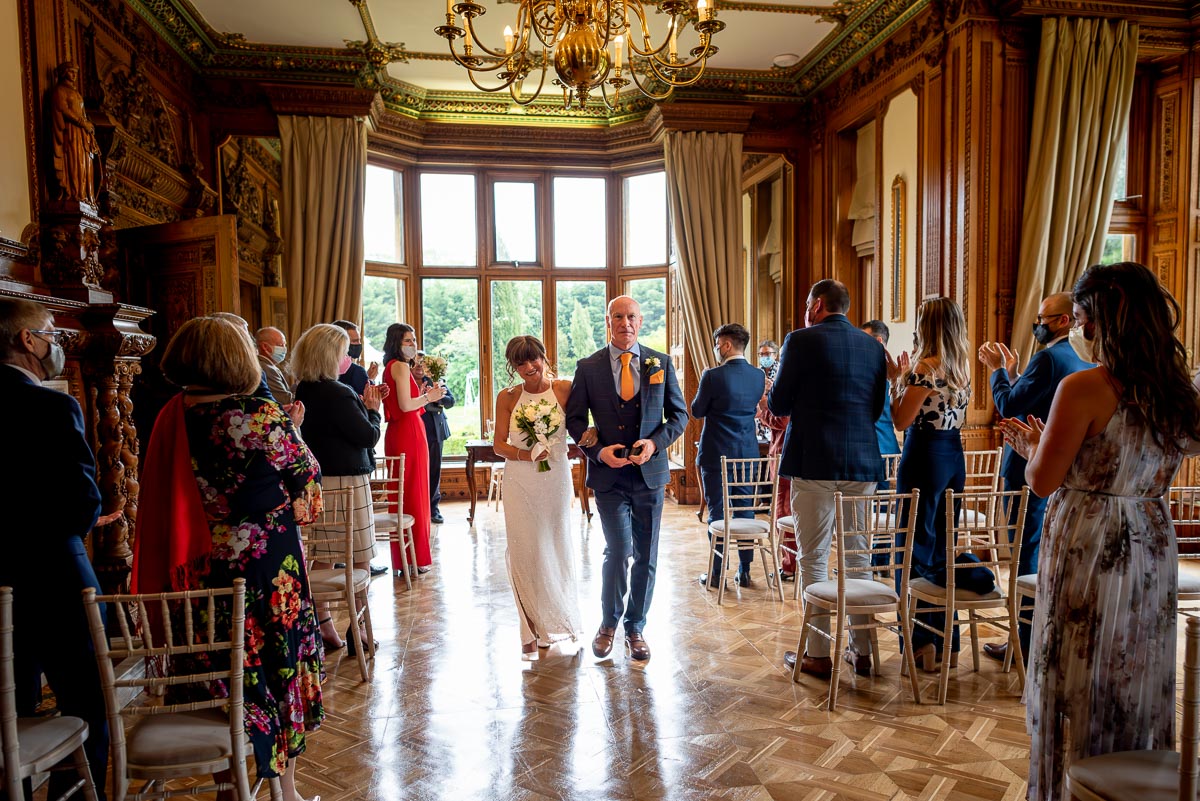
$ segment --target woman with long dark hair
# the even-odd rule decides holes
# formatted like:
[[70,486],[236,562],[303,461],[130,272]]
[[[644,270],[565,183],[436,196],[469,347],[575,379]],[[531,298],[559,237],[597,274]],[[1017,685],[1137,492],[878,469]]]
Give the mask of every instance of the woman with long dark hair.
[[[889,377],[894,381],[892,411],[895,428],[907,430],[897,473],[897,492],[920,490],[910,568],[911,576],[945,584],[946,528],[945,490],[963,491],[965,483],[965,464],[960,433],[970,395],[971,350],[962,309],[952,299],[941,297],[923,302],[917,312],[915,349],[911,360],[903,353],[898,362],[888,356]],[[914,656],[927,672],[935,670],[942,646],[941,637],[921,626],[915,626],[911,637]],[[920,613],[918,619],[939,630],[945,625],[943,613]],[[956,663],[959,646],[957,626],[952,635],[952,665]]]
[[[1064,798],[1065,763],[1094,755],[1126,750],[1174,748],[1177,547],[1165,494],[1185,453],[1200,437],[1200,401],[1192,384],[1185,347],[1175,334],[1180,320],[1179,306],[1149,269],[1131,262],[1089,267],[1073,288],[1074,319],[1091,345],[1097,367],[1072,374],[1061,382],[1046,422],[1004,420],[1005,440],[1027,459],[1026,478],[1033,493],[1050,497],[1045,520],[1026,692],[1027,724],[1032,738],[1028,798],[1037,801]],[[1069,753],[1063,725],[1067,719],[1070,727]]]
[[[414,518],[413,534],[419,573],[426,573],[432,566],[430,542],[431,516],[429,479],[429,453],[422,416],[426,404],[439,401],[446,391],[439,385],[423,389],[412,375],[411,366],[417,355],[417,341],[414,327],[404,323],[394,323],[388,327],[383,349],[384,367],[384,381],[391,391],[384,400],[385,418],[388,424],[385,435],[385,455],[391,456],[405,455],[403,488],[404,494],[404,512]],[[402,564],[399,542],[391,543],[393,568]]]

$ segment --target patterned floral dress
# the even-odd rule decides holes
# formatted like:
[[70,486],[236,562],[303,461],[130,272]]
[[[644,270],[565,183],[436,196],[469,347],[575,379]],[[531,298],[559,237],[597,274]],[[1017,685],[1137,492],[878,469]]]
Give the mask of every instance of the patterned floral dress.
[[1045,522],[1026,692],[1027,726],[1032,738],[1028,798],[1043,801],[1067,798],[1063,788],[1066,764],[1075,759],[1123,750],[1174,748],[1177,572],[1177,548],[1168,506],[1163,497],[1180,463],[1179,451],[1156,444],[1151,431],[1120,405],[1102,432],[1084,441],[1062,487],[1050,497]]
[[[320,468],[277,403],[249,396],[234,396],[219,401],[194,405],[184,412],[193,467],[213,537],[210,573],[200,582],[202,587],[228,587],[237,577],[246,579],[246,620],[244,689],[245,725],[253,746],[259,777],[281,775],[289,759],[305,751],[305,732],[317,729],[324,716],[320,681],[324,654],[309,587],[296,516],[305,523],[320,510]],[[217,685],[212,691],[226,696],[226,688]]]

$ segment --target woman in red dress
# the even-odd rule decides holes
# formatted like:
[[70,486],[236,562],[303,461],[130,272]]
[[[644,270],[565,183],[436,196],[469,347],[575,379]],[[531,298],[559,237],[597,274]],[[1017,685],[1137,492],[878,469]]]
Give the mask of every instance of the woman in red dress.
[[[423,391],[411,373],[411,363],[416,358],[417,344],[414,327],[403,323],[395,323],[388,327],[383,352],[385,365],[384,380],[391,390],[384,402],[386,424],[385,455],[391,456],[405,455],[403,490],[405,495],[403,512],[414,517],[413,533],[419,573],[426,573],[431,567],[430,532],[431,520],[429,474],[429,453],[424,424],[421,418],[426,404],[440,400],[444,393],[443,387],[435,386]],[[399,542],[391,544],[393,568],[402,564]]]

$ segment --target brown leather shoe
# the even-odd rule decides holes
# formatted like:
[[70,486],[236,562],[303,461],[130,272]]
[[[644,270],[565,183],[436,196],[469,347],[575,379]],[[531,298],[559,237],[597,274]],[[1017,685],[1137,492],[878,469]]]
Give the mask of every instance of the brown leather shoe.
[[638,661],[645,661],[649,659],[651,655],[648,645],[640,632],[626,633],[625,645],[628,656],[632,659]]
[[984,654],[989,657],[998,661],[1004,661],[1007,653],[1008,643],[1004,642],[998,643],[985,643],[983,647]]
[[592,650],[594,655],[598,658],[603,658],[608,656],[612,649],[615,633],[615,628],[601,626],[596,634],[592,644]]
[[852,666],[855,672],[858,676],[869,677],[872,673],[872,659],[869,653],[864,655],[858,654],[853,648],[849,647],[844,650],[843,658],[846,663]]
[[818,678],[829,679],[832,674],[832,659],[829,657],[813,657],[805,654],[800,661],[800,671]]

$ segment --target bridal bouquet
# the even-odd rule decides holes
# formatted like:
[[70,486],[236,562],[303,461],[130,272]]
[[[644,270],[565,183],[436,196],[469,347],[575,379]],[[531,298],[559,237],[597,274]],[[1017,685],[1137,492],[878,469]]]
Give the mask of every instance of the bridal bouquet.
[[429,354],[424,356],[424,369],[427,376],[435,383],[439,382],[444,378],[447,368],[447,362],[444,357]]
[[557,405],[545,399],[541,399],[523,404],[514,410],[515,419],[519,430],[525,435],[526,445],[531,447],[531,459],[538,462],[537,472],[548,472],[551,468],[548,460],[539,456],[547,456],[549,452],[548,438],[556,433],[563,424],[563,413]]

